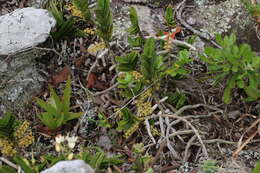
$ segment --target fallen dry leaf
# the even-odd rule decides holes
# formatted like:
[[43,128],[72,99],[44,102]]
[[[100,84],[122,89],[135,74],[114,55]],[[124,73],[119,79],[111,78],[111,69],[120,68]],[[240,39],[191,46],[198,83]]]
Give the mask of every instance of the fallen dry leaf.
[[52,84],[55,86],[58,84],[67,80],[71,72],[70,73],[70,68],[66,66],[67,67],[65,67],[61,70],[59,71],[57,75],[53,76],[51,82],[52,80]]
[[97,79],[97,76],[95,74],[91,73],[90,74],[87,79],[86,83],[86,87],[89,88],[93,88],[94,85]]

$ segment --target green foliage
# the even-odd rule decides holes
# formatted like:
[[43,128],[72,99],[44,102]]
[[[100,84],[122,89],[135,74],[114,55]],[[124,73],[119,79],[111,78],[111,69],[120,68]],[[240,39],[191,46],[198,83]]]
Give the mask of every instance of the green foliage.
[[260,171],[260,162],[259,160],[256,164],[255,168],[254,168],[252,173],[259,173]]
[[118,70],[124,72],[134,71],[137,67],[138,59],[139,61],[139,54],[137,52],[133,51],[131,53],[124,55],[126,56],[116,57],[116,61],[118,62]]
[[152,160],[152,156],[148,154],[144,154],[143,156],[143,154],[145,150],[144,148],[144,144],[140,143],[137,143],[133,145],[133,149],[134,155],[135,160],[133,168],[135,170],[138,172],[146,172],[144,171],[151,172],[151,170],[153,173],[153,169],[152,171],[151,168],[149,168],[149,164]]
[[50,87],[50,91],[51,95],[50,100],[49,102],[45,102],[42,100],[38,98],[36,100],[37,104],[45,110],[47,112],[45,112],[38,116],[42,123],[50,129],[56,129],[73,119],[74,119],[78,118],[84,114],[81,112],[76,113],[70,112],[69,113],[70,107],[71,87],[71,81],[70,77],[67,81],[66,86],[64,91],[63,100],[62,98],[61,100],[52,87]]
[[254,5],[249,1],[245,0],[241,0],[244,4],[246,8],[251,15],[256,16],[258,15],[259,17],[260,13],[260,4],[256,4]]
[[14,169],[8,166],[0,166],[0,173],[16,173],[18,172]]
[[160,78],[162,73],[163,67],[163,59],[161,56],[157,56],[155,48],[155,41],[153,38],[149,38],[146,42],[144,46],[143,54],[141,56],[141,70],[143,77],[144,75],[144,80],[153,81],[155,81]]
[[119,84],[118,88],[124,89],[123,90],[121,94],[126,97],[129,98],[131,98],[136,95],[140,93],[142,90],[144,86],[143,83],[143,81],[139,80],[135,80],[132,74],[128,72],[126,72],[123,76],[117,79]]
[[209,161],[205,161],[202,166],[201,171],[201,173],[217,173],[218,171],[218,167],[216,161],[208,160]]
[[122,159],[122,155],[116,155],[112,157],[107,157],[105,153],[100,148],[96,147],[95,147],[93,151],[89,150],[89,149],[81,154],[80,159],[84,160],[84,161],[92,167],[96,169],[96,171],[106,170],[106,169],[112,165],[120,165],[124,163],[124,161],[120,159]]
[[18,121],[15,120],[15,116],[9,112],[7,112],[0,120],[0,137],[8,137],[12,135],[16,126],[18,125]]
[[140,29],[139,25],[137,12],[135,8],[134,7],[130,7],[129,12],[130,10],[130,19],[132,26],[131,25],[128,29],[128,32],[133,35],[139,34],[141,32]]
[[122,120],[119,121],[118,124],[117,130],[121,131],[121,130],[125,131],[129,129],[140,120],[134,115],[133,114],[128,108],[125,108],[121,110],[121,115],[120,113]]
[[166,24],[170,27],[175,27],[176,25],[175,21],[174,20],[174,15],[173,8],[169,6],[166,8],[164,19],[165,17]]
[[171,75],[173,77],[177,77],[179,78],[189,73],[189,71],[183,66],[185,65],[192,61],[190,58],[190,52],[185,49],[180,51],[179,51],[177,60],[176,60],[172,66],[173,67],[171,67],[166,70],[166,74]]
[[234,34],[223,38],[219,35],[216,35],[216,42],[223,48],[216,48],[210,47],[206,48],[204,52],[206,54],[201,56],[201,59],[207,63],[210,73],[214,74],[215,83],[219,83],[221,81],[226,80],[226,85],[223,96],[223,100],[226,104],[231,102],[232,89],[237,87],[243,89],[246,93],[248,97],[244,101],[252,101],[258,99],[260,96],[260,92],[259,88],[260,82],[259,80],[260,76],[260,58],[253,52],[248,44],[242,44],[238,46],[236,43],[236,38]]
[[26,173],[36,173],[32,168],[31,170],[31,166],[26,164],[26,163],[20,156],[16,156],[15,155],[14,160],[17,164],[21,166],[22,170]]
[[143,46],[145,41],[144,40],[142,37],[138,36],[134,38],[129,36],[128,39],[128,43],[129,43],[131,47],[142,47]]
[[113,25],[113,18],[112,13],[110,10],[110,0],[98,0],[97,2],[97,6],[95,11],[96,17],[97,32],[98,36],[100,36],[106,43],[108,47],[108,42],[111,41],[112,37]]
[[106,117],[103,113],[99,113],[98,116],[99,120],[98,121],[98,125],[101,127],[107,128],[111,128],[111,125],[108,121]]
[[88,0],[73,0],[72,2],[75,7],[79,10],[80,10],[82,14],[84,19],[87,20],[91,20],[91,14],[88,4]]
[[48,9],[52,14],[56,20],[56,31],[51,33],[52,36],[55,41],[57,41],[64,38],[67,38],[75,36],[78,30],[77,29],[74,25],[75,25],[75,21],[73,17],[68,18],[70,19],[66,19],[62,16],[64,15],[63,8],[63,3],[62,1],[52,0],[53,1],[49,1],[49,7]]
[[187,98],[185,94],[179,91],[177,91],[173,93],[169,92],[171,93],[166,93],[166,96],[168,96],[167,102],[170,103],[170,104],[175,106],[176,108],[177,109],[181,108],[184,104],[185,106],[185,104],[187,100]]

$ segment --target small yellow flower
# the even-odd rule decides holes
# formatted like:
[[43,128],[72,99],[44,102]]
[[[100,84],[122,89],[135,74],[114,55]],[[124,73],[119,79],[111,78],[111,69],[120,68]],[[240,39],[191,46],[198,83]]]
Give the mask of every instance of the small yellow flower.
[[68,7],[68,8],[71,12],[72,16],[76,16],[82,18],[83,18],[83,15],[81,11],[76,8],[73,4],[69,4]]
[[82,31],[85,32],[87,34],[91,35],[95,35],[95,33],[96,33],[94,29],[90,28],[86,28]]
[[74,155],[73,153],[70,153],[67,158],[69,159],[67,160],[72,160]]
[[63,149],[62,148],[61,144],[57,143],[55,145],[55,149],[58,153],[59,152]]
[[106,44],[103,42],[101,42],[90,46],[87,51],[91,54],[96,54],[97,52],[106,48]]

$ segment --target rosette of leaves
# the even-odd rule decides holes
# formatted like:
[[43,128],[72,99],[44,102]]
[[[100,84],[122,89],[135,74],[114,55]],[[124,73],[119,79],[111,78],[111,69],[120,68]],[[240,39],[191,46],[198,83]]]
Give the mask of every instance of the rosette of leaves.
[[170,6],[168,6],[165,11],[165,16],[164,16],[166,23],[169,27],[175,27],[176,25],[175,21],[174,20],[174,15],[173,8]]
[[74,26],[75,24],[75,19],[72,17],[71,17],[67,19],[64,18],[64,12],[63,10],[64,6],[62,1],[52,0],[53,1],[49,1],[49,6],[48,10],[51,12],[54,17],[56,21],[56,31],[55,31],[51,33],[52,37],[55,41],[57,41],[64,38],[69,38],[77,35],[78,29]]
[[71,81],[70,77],[67,81],[66,86],[64,92],[63,98],[61,100],[59,97],[52,87],[50,87],[50,96],[51,94],[50,100],[46,102],[41,99],[37,98],[36,99],[37,104],[46,111],[39,115],[38,116],[42,123],[50,129],[54,130],[60,127],[65,124],[69,121],[80,117],[83,115],[83,112],[79,112],[75,113],[74,112],[70,112],[70,108],[71,88]]
[[259,88],[260,84],[260,57],[253,52],[248,44],[244,44],[238,45],[236,43],[236,37],[233,33],[229,36],[225,36],[223,39],[220,35],[216,35],[216,42],[223,48],[216,48],[210,47],[206,48],[204,52],[206,54],[202,55],[201,54],[201,58],[205,63],[206,61],[209,72],[214,75],[215,84],[222,81],[226,81],[223,97],[223,101],[227,104],[231,102],[232,94],[232,89],[236,88],[240,88],[244,90],[248,97],[244,101],[252,101],[257,100],[260,96],[260,92]]
[[97,2],[97,6],[95,10],[96,17],[97,35],[102,38],[105,42],[108,47],[108,45],[109,41],[112,39],[113,23],[113,18],[112,13],[110,10],[110,0],[98,0]]

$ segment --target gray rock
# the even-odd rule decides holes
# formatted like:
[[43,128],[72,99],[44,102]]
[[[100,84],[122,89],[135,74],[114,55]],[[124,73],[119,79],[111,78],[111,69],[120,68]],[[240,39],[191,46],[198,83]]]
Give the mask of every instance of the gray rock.
[[0,55],[5,55],[10,54],[24,50],[33,47],[37,46],[39,44],[44,42],[49,36],[51,29],[55,26],[56,22],[54,18],[47,10],[41,9],[36,9],[31,7],[27,8],[18,9],[10,13],[0,17]]
[[61,161],[57,163],[52,167],[41,172],[42,173],[93,173],[95,172],[93,168],[92,168],[82,160],[73,160],[71,161]]
[[243,3],[239,0],[217,1],[220,3],[204,3],[208,0],[196,0],[197,4],[201,3],[205,5],[199,5],[195,8],[192,8],[192,12],[187,13],[185,21],[186,20],[187,22],[192,18],[196,19],[196,23],[193,27],[203,32],[203,33],[207,33],[213,37],[217,33],[230,35],[229,34],[234,32],[237,36],[239,42],[245,42],[253,46],[252,48],[255,50],[260,50],[260,41],[257,39],[254,27],[254,23],[252,17],[246,10]]
[[32,98],[32,96],[37,94],[41,89],[43,85],[45,80],[43,76],[39,74],[37,67],[36,69],[35,57],[41,57],[44,51],[34,50],[29,51],[25,52],[14,55],[7,56],[0,56],[0,107],[3,112],[9,111],[16,112],[23,112],[25,107],[29,102]]

